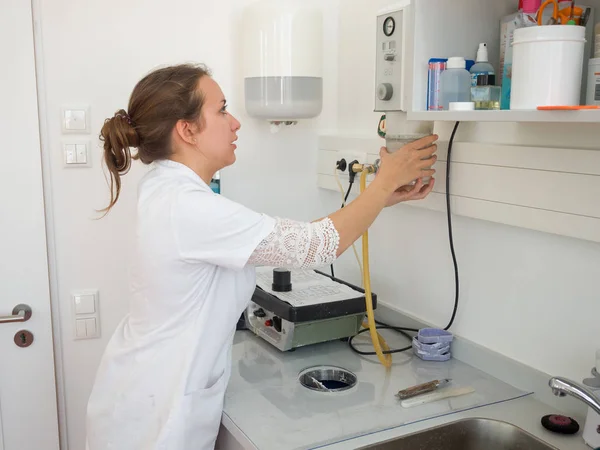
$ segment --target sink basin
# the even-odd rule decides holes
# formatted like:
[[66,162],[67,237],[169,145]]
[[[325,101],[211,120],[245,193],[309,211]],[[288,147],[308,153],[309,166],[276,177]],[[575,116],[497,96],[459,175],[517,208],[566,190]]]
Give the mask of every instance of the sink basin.
[[479,418],[472,418],[449,423],[390,440],[360,448],[375,450],[559,450],[547,444],[521,429],[511,424],[501,421]]

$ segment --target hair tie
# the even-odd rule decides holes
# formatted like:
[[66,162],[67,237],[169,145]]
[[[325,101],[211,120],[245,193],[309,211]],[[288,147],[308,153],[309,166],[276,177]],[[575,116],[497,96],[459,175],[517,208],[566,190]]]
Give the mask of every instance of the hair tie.
[[128,113],[124,112],[125,113],[118,113],[114,116],[126,120],[129,125],[133,127],[134,125],[134,124],[131,118]]

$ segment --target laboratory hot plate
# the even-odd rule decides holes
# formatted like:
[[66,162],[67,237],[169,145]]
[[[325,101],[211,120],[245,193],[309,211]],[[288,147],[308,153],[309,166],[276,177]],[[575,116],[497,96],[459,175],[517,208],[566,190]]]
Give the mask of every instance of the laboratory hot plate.
[[[257,269],[256,288],[250,303],[244,314],[244,321],[247,328],[282,351],[288,351],[300,347],[354,336],[358,333],[366,314],[365,294],[363,289],[319,271],[313,270],[295,270],[275,269],[263,267]],[[377,299],[376,294],[372,294],[373,308],[376,308]]]

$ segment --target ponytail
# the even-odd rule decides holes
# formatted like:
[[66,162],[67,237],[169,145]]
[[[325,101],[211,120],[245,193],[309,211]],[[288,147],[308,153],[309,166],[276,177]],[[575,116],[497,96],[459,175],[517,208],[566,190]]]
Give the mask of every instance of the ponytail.
[[101,130],[100,139],[104,144],[104,161],[110,173],[110,189],[111,197],[109,205],[101,211],[108,213],[118,200],[121,188],[121,177],[127,173],[131,166],[132,155],[131,154],[130,147],[139,148],[139,137],[135,129],[134,124],[127,112],[122,109],[115,113],[113,117],[106,120]]

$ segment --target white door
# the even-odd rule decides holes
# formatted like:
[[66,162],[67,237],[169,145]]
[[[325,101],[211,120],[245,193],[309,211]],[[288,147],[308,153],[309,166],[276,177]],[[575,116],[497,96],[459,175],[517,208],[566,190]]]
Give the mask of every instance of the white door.
[[[59,448],[55,378],[43,194],[31,2],[24,0],[0,0],[0,450],[55,450]],[[19,303],[31,306],[32,318],[23,322],[10,322],[8,318]],[[21,347],[14,342],[29,344],[28,332],[34,337],[30,346]]]

